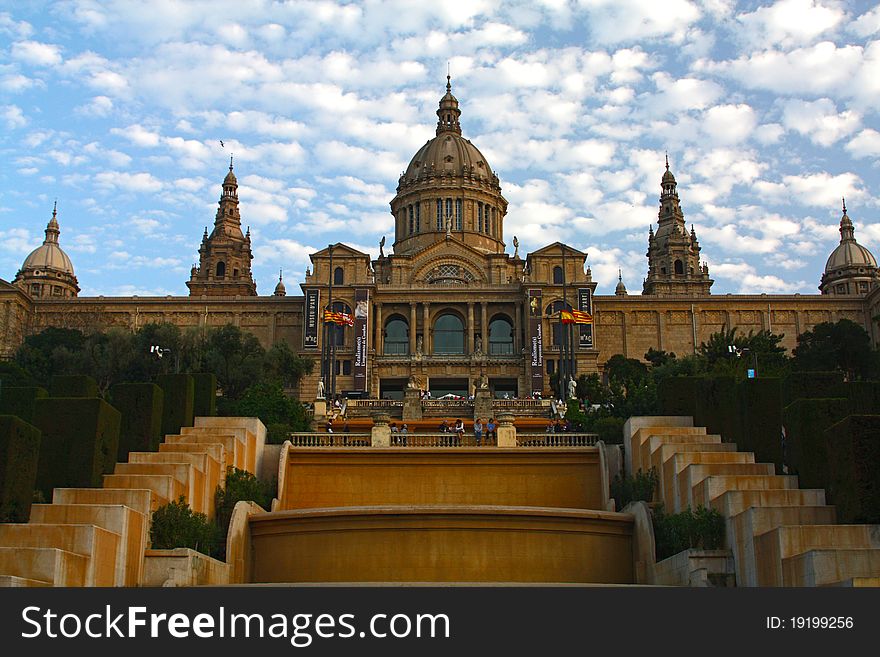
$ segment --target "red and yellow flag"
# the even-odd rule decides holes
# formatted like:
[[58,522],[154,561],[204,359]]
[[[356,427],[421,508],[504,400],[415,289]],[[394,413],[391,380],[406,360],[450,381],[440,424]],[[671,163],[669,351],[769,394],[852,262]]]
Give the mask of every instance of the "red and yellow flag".
[[323,321],[343,325],[354,326],[354,318],[349,314],[328,310],[324,310]]
[[563,324],[591,324],[593,321],[592,315],[581,311],[576,311],[560,310],[560,319]]

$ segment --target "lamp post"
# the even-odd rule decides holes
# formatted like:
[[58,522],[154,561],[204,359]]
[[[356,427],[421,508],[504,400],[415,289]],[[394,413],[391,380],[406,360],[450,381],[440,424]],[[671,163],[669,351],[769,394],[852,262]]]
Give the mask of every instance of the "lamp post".
[[741,358],[743,354],[751,354],[753,359],[753,369],[750,370],[748,378],[757,378],[758,374],[757,369],[758,371],[757,353],[746,347],[744,348],[740,348],[734,345],[728,345],[728,352],[736,356],[736,358]]

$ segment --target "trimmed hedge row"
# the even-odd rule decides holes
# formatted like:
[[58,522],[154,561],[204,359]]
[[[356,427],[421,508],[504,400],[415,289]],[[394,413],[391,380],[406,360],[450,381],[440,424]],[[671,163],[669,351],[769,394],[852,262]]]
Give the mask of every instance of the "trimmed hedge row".
[[845,398],[829,398],[827,399],[798,399],[784,409],[783,420],[787,435],[787,459],[791,472],[799,475],[799,483],[801,488],[827,488],[829,480],[828,465],[829,453],[838,448],[834,441],[826,443],[825,430],[832,425],[839,422],[850,414],[850,401]]
[[12,415],[0,415],[0,522],[28,522],[36,482],[41,440],[40,429]]
[[843,373],[835,371],[830,372],[796,372],[785,378],[783,384],[783,404],[786,406],[799,399],[815,399],[834,398],[846,396],[843,392]]
[[194,405],[193,412],[196,417],[216,416],[216,403],[217,381],[216,376],[212,373],[195,373],[191,375],[194,382]]
[[0,414],[16,416],[29,423],[33,422],[34,411],[36,400],[47,397],[48,393],[44,388],[38,387],[3,387],[0,391]]
[[840,523],[880,523],[880,415],[851,415],[841,421],[830,426],[824,432],[826,443],[834,448],[828,448],[828,492],[833,498]]
[[163,390],[162,435],[179,434],[181,427],[191,427],[194,423],[194,380],[191,374],[168,374],[158,376],[155,383]]
[[705,426],[708,433],[721,435],[723,441],[736,443],[739,450],[755,452],[757,462],[774,462],[781,470],[782,462],[781,431],[782,421],[782,382],[776,378],[753,379],[737,382],[731,377],[674,377],[661,381],[658,393],[661,412],[668,415],[684,415],[693,417],[695,426]]
[[112,405],[121,413],[121,419],[117,457],[118,462],[127,462],[129,452],[156,452],[162,440],[163,392],[157,385],[150,383],[126,383],[113,386],[110,391]]
[[101,487],[102,475],[112,473],[115,465],[118,448],[121,413],[100,398],[50,398],[36,401],[34,424],[42,433],[39,463],[37,474],[37,486],[49,500],[53,487]]
[[96,381],[92,377],[85,375],[53,375],[50,381],[49,393],[51,397],[72,398],[93,398],[98,397],[98,386]]

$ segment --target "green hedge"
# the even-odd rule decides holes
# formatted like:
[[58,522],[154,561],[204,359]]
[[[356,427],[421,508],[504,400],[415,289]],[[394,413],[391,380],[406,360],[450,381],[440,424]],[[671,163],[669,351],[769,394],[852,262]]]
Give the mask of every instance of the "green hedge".
[[843,420],[828,427],[824,432],[828,449],[828,491],[837,509],[838,521],[842,523],[880,523],[880,415],[851,415]]
[[880,382],[874,381],[856,381],[843,384],[843,388],[846,395],[850,402],[850,409],[851,413],[861,415],[869,415],[880,414]]
[[98,396],[98,388],[97,383],[92,377],[85,375],[55,375],[51,377],[49,391],[51,397],[78,398],[93,398]]
[[117,456],[121,415],[117,410],[101,399],[51,398],[36,401],[34,424],[42,433],[37,480],[37,486],[48,500],[54,487],[99,487],[102,483],[102,475],[112,473]]
[[195,373],[191,375],[194,382],[194,406],[193,411],[195,417],[208,417],[216,415],[216,402],[217,382],[216,375],[212,373]]
[[17,417],[9,415],[0,415],[0,522],[28,522],[35,488],[40,450],[41,436],[39,429]]
[[4,387],[0,391],[0,414],[5,415],[14,415],[29,423],[33,422],[35,403],[37,399],[48,397],[48,393],[44,388],[38,387]]
[[110,391],[112,405],[121,413],[121,420],[117,461],[122,462],[127,461],[129,452],[156,452],[163,437],[162,430],[163,390],[152,383],[127,383],[114,385]]
[[783,422],[782,389],[782,380],[778,378],[759,378],[745,380],[737,384],[737,389],[742,430],[736,438],[738,449],[742,451],[750,451],[755,453],[756,462],[773,463],[777,465],[777,472],[781,472],[783,461],[781,433]]
[[843,373],[836,372],[794,372],[785,378],[783,382],[783,405],[788,405],[799,399],[817,399],[836,398],[846,396],[843,391]]
[[671,377],[661,381],[658,388],[658,403],[662,413],[666,415],[676,415],[695,416],[698,411],[697,406],[698,392],[702,384],[702,377]]
[[194,380],[191,374],[170,374],[157,376],[156,383],[164,392],[163,406],[162,435],[178,434],[181,427],[192,427],[194,422]]
[[791,473],[799,475],[800,488],[820,488],[827,489],[829,480],[828,467],[828,451],[826,447],[825,430],[849,415],[849,400],[845,398],[831,398],[827,399],[799,399],[784,408],[783,421],[787,435],[787,459]]

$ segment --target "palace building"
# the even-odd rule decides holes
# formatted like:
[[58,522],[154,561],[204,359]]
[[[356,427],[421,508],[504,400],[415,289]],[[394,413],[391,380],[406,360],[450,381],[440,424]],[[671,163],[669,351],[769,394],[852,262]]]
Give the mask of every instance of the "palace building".
[[[507,242],[504,223],[508,208],[499,176],[476,145],[463,136],[460,105],[448,81],[437,111],[436,135],[418,150],[400,178],[390,206],[396,230],[388,253],[382,237],[378,259],[338,242],[313,254],[299,295],[289,295],[280,277],[272,295],[259,296],[251,271],[252,251],[249,231],[242,233],[237,180],[230,161],[212,231],[205,230],[188,285],[189,297],[81,297],[72,262],[61,247],[57,209],[47,225],[45,243],[28,256],[10,284],[0,280],[0,357],[10,358],[25,336],[53,325],[84,329],[117,326],[135,329],[149,322],[171,322],[183,328],[221,326],[231,322],[255,334],[265,346],[284,340],[297,352],[326,362],[302,383],[301,398],[313,398],[321,377],[329,392],[398,398],[413,377],[434,395],[471,393],[478,381],[486,382],[496,396],[524,396],[536,391],[549,395],[552,376],[562,367],[567,375],[602,371],[604,363],[615,354],[641,359],[650,347],[684,355],[692,353],[713,333],[733,326],[744,332],[766,330],[785,335],[783,345],[793,349],[798,335],[818,323],[846,318],[866,326],[876,346],[880,337],[880,272],[873,254],[857,242],[845,205],[840,225],[841,241],[829,258],[816,295],[712,295],[712,281],[693,225],[688,228],[669,161],[660,180],[658,223],[648,231],[647,272],[640,295],[629,295],[621,277],[614,291],[597,290],[583,251],[558,242],[521,255],[515,235]],[[322,323],[324,309],[352,316],[353,326]],[[566,326],[559,323],[560,310],[578,310],[588,322]]]

